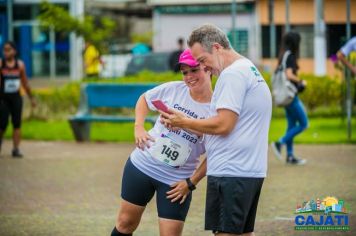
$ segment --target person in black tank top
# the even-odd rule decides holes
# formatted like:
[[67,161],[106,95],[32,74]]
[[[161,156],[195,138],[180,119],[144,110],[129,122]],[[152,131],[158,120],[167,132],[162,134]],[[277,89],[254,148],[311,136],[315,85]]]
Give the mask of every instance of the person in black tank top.
[[35,102],[32,96],[25,72],[25,64],[20,60],[16,59],[16,48],[14,43],[10,42],[6,42],[3,47],[3,51],[4,59],[0,59],[0,152],[1,150],[2,139],[8,124],[10,115],[13,127],[13,144],[12,157],[23,157],[19,149],[19,146],[21,138],[21,130],[20,132],[22,109],[23,103],[20,91],[21,86],[25,89],[31,101],[31,105],[35,107]]

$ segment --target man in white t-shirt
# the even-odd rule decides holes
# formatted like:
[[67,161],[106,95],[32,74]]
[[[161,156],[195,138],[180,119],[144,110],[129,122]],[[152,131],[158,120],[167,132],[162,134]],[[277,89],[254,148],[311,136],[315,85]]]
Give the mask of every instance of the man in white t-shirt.
[[175,111],[171,114],[162,112],[162,121],[167,126],[191,129],[205,134],[205,145],[207,156],[207,173],[208,177],[205,222],[205,230],[212,230],[215,235],[238,235],[242,234],[253,235],[256,212],[260,193],[267,169],[268,133],[271,116],[272,104],[270,91],[265,81],[253,63],[233,50],[225,34],[218,28],[212,25],[203,25],[191,33],[188,43],[196,60],[205,67],[205,71],[210,71],[218,77],[211,102],[209,118],[201,120],[191,119],[183,114]]
[[347,58],[351,52],[356,52],[356,36],[354,36],[338,51],[337,55],[339,59],[342,63],[350,69],[354,76],[355,74],[356,76],[356,66],[351,64],[348,60]]

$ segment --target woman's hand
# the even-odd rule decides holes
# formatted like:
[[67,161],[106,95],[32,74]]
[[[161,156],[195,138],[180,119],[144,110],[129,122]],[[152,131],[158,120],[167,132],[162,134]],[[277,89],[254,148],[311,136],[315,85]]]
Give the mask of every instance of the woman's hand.
[[153,142],[155,141],[153,137],[149,135],[143,126],[144,125],[135,125],[135,131],[134,133],[135,137],[135,141],[136,147],[141,148],[139,149],[144,150],[145,147],[149,148],[150,146],[149,142],[151,141]]
[[37,105],[37,103],[34,97],[31,97],[30,100],[32,109],[33,107],[34,109]]
[[171,202],[175,202],[180,199],[181,199],[180,204],[181,204],[185,201],[187,197],[190,192],[187,182],[185,180],[181,180],[183,181],[180,181],[171,185],[171,186],[173,189],[167,192],[167,198],[172,200],[171,201]]

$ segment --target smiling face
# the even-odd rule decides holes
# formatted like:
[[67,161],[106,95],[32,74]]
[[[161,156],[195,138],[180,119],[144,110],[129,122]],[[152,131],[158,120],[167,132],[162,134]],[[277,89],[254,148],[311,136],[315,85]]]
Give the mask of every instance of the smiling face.
[[206,83],[210,83],[210,72],[208,72],[204,71],[203,66],[199,65],[195,67],[191,67],[187,65],[183,64],[182,64],[180,69],[183,75],[183,80],[189,88],[189,89],[193,91],[197,91],[205,87]]
[[195,59],[202,65],[205,71],[209,71],[214,75],[218,76],[222,70],[221,66],[219,62],[219,58],[218,51],[216,47],[219,47],[218,43],[217,45],[214,44],[212,48],[212,52],[210,53],[205,49],[203,47],[200,43],[194,43],[191,48],[192,54]]

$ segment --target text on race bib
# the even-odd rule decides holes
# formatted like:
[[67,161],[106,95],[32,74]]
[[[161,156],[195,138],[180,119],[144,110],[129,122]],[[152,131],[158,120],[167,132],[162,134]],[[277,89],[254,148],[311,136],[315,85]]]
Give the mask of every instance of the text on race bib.
[[148,150],[148,151],[152,156],[152,157],[169,166],[175,168],[179,168],[179,167],[184,165],[186,162],[192,150],[190,146],[186,144],[179,143],[166,135],[162,134],[161,133],[161,137],[159,137],[153,145]]
[[14,93],[19,91],[20,87],[20,79],[8,79],[10,80],[5,80],[4,83],[4,92],[7,93]]

